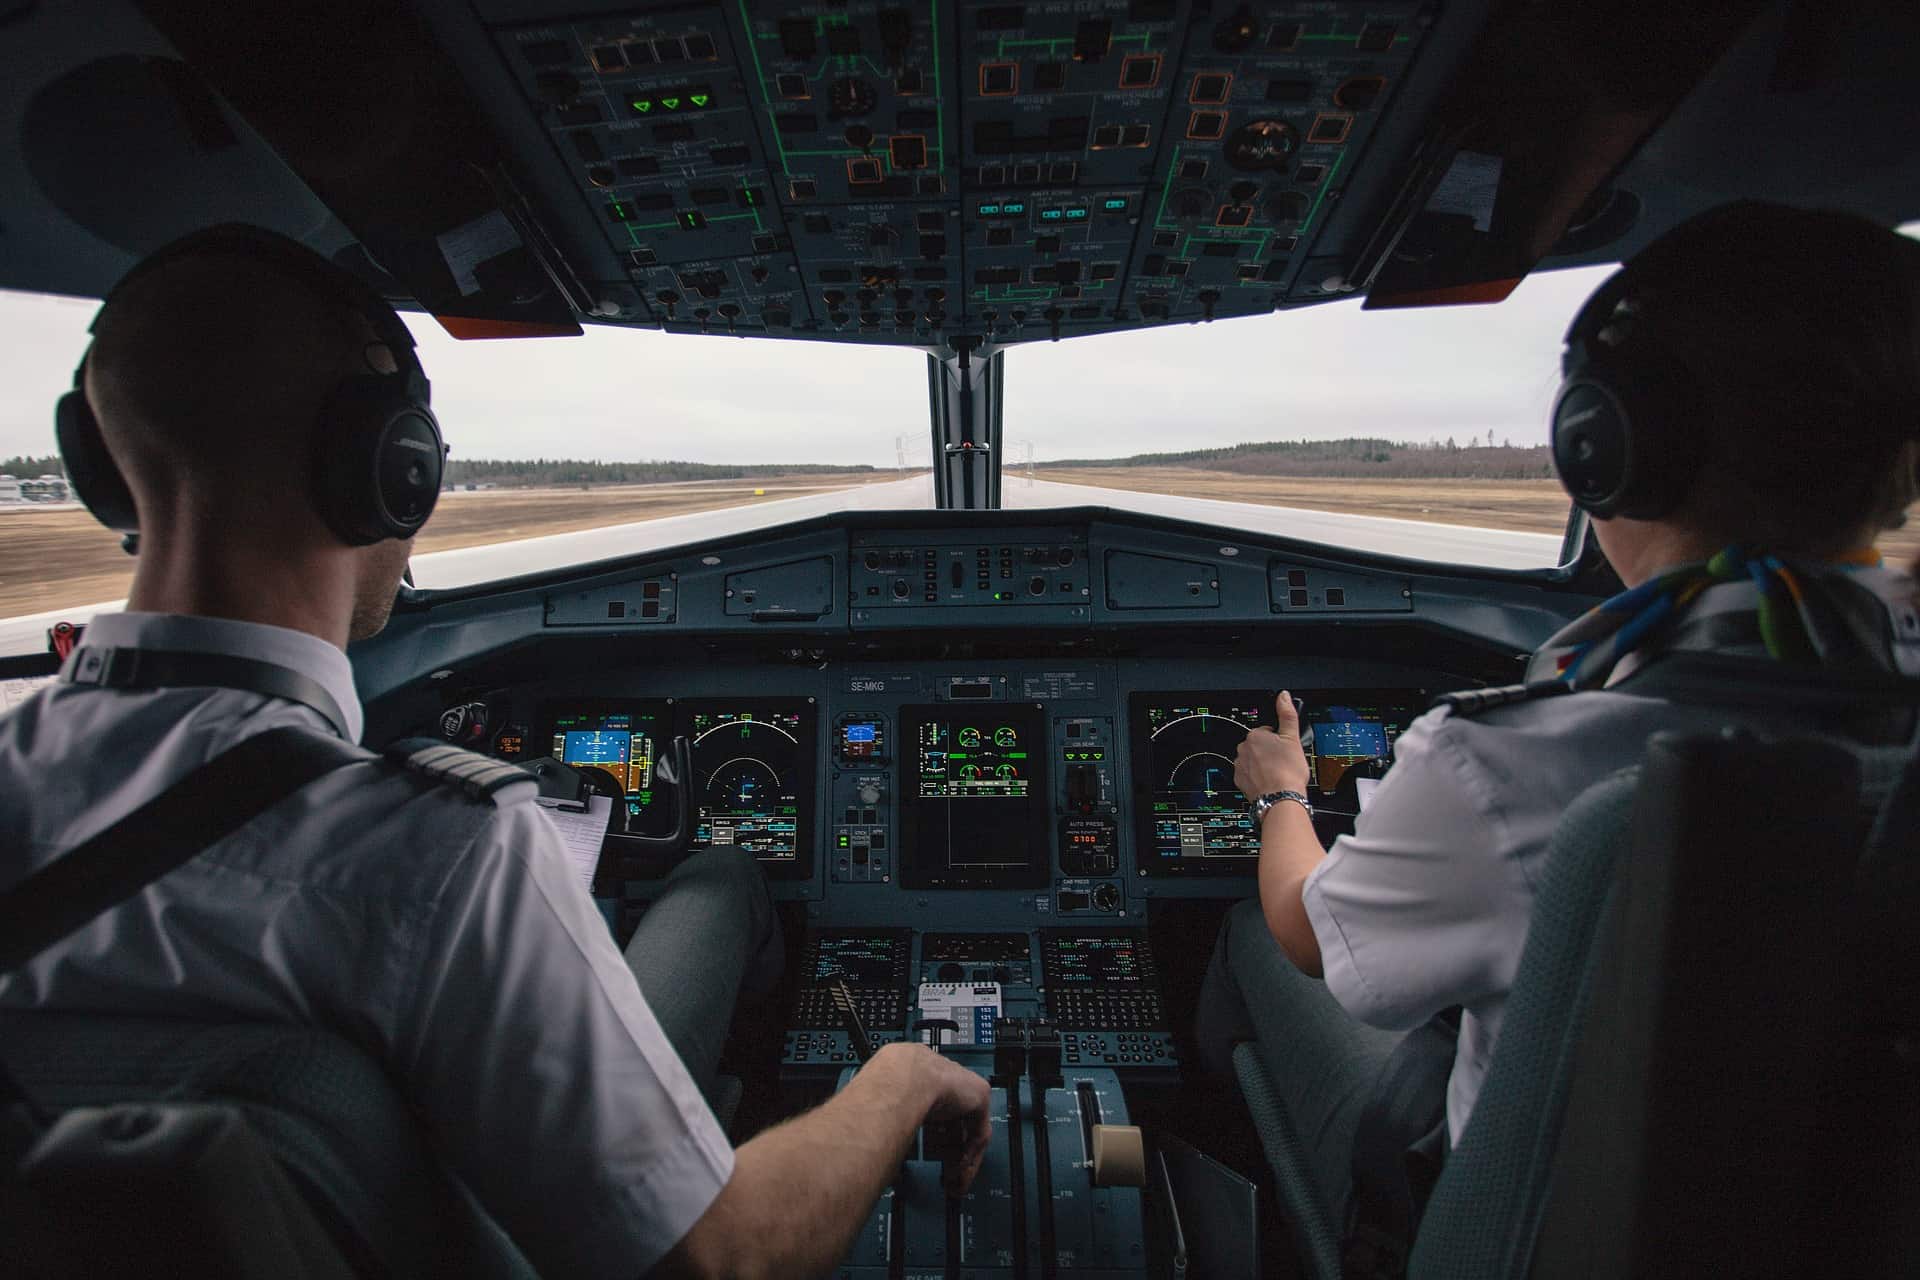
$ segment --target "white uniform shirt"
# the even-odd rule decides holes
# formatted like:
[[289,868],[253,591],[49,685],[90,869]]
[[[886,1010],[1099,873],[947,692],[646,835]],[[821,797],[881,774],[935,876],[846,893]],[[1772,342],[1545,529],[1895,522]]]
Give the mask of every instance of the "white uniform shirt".
[[[1706,731],[1753,718],[1618,691],[1577,693],[1512,705],[1467,719],[1438,708],[1415,721],[1395,743],[1393,764],[1349,835],[1340,837],[1303,886],[1303,901],[1320,947],[1329,992],[1357,1019],[1388,1030],[1411,1030],[1453,1004],[1464,1010],[1447,1096],[1448,1134],[1458,1141],[1488,1069],[1523,946],[1549,840],[1566,808],[1587,788],[1617,770],[1640,763],[1648,736],[1661,731]],[[1911,601],[1912,580],[1890,571],[1862,575],[1888,603],[1895,621],[1896,658],[1908,675],[1920,668],[1920,630]]]
[[[496,809],[374,762],[335,771],[0,981],[0,1007],[313,1024],[345,1035],[384,1063],[427,1125],[437,1149],[544,1275],[633,1277],[646,1271],[691,1229],[732,1174],[733,1150],[652,1014],[546,815],[529,802]],[[298,724],[328,729],[319,713],[283,700],[233,690],[110,691],[56,683],[0,721],[0,885],[10,885],[95,835],[232,745],[270,728]],[[85,643],[249,657],[293,668],[325,686],[359,734],[362,715],[346,655],[313,636],[281,628],[185,616],[118,613],[93,619]]]

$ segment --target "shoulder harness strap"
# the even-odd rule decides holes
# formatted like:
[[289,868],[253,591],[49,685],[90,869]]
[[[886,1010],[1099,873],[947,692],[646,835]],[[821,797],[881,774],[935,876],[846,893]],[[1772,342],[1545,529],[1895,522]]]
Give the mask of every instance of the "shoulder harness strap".
[[456,787],[472,800],[501,808],[531,799],[538,793],[539,785],[533,775],[517,765],[493,759],[431,738],[418,737],[399,740],[389,745],[383,753],[387,761],[437,784]]
[[1570,693],[1572,687],[1561,679],[1445,693],[1435,698],[1431,706],[1450,708],[1456,716],[1469,717],[1500,707]]

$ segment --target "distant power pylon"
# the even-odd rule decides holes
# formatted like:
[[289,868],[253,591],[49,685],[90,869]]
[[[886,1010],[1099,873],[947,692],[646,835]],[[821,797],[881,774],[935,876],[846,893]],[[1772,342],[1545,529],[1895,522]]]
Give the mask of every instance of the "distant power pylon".
[[1022,441],[1026,473],[1026,486],[1031,488],[1035,480],[1035,450],[1032,440]]
[[907,470],[906,445],[906,435],[896,435],[896,454],[898,476],[904,480]]

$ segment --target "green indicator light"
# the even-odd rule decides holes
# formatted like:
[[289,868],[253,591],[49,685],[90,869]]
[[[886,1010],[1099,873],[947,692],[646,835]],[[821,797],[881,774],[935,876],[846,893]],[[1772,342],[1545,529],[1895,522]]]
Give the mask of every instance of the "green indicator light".
[[1107,211],[1121,211],[1126,209],[1128,203],[1125,198],[1109,198],[1103,202],[1103,209]]
[[681,100],[675,96],[671,98],[662,98],[660,101],[662,106],[666,109],[671,111],[679,108]]
[[637,113],[644,114],[650,112],[655,103],[650,99],[641,98],[632,100],[630,104],[632,109]]
[[1043,220],[1060,220],[1063,215],[1063,210],[1056,208],[1049,208],[1041,211],[1039,216]]
[[1002,206],[998,204],[983,204],[978,207],[978,216],[996,216],[1002,212]]
[[703,108],[707,106],[710,101],[710,95],[704,94],[695,94],[689,96],[689,101],[693,106]]
[[1084,208],[1070,208],[1064,211],[1066,220],[1081,220],[1087,218],[1087,210]]
[[1009,215],[1016,215],[1025,213],[1027,208],[1024,202],[1007,202],[1002,206],[1003,212]]

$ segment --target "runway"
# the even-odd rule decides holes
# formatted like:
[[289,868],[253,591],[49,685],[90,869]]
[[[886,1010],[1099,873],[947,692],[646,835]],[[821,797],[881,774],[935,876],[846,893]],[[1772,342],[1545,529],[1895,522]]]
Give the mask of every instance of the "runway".
[[[1554,536],[1066,484],[1007,476],[1003,482],[1003,504],[1007,509],[1036,511],[1073,506],[1103,506],[1213,525],[1252,534],[1275,534],[1322,543],[1335,550],[1351,549],[1440,562],[1506,568],[1541,568],[1556,562],[1561,540]],[[417,556],[412,563],[416,584],[429,590],[462,587],[570,565],[583,565],[752,532],[843,511],[926,510],[933,505],[931,480],[918,476],[822,493]],[[44,650],[46,629],[59,620],[83,622],[96,613],[121,609],[123,599],[0,620],[0,655]]]

